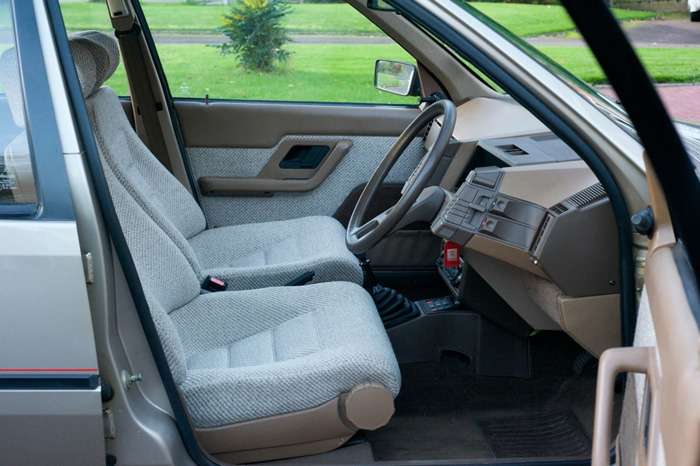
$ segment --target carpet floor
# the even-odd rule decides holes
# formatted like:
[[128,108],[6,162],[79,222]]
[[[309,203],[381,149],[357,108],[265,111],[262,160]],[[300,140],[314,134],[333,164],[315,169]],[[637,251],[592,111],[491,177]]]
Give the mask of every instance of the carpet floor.
[[[446,357],[435,363],[406,364],[401,366],[403,381],[400,395],[396,398],[396,413],[388,425],[367,435],[377,461],[437,460],[490,458],[512,456],[515,450],[499,442],[499,437],[493,437],[484,425],[498,425],[509,420],[523,424],[538,418],[551,419],[556,416],[565,417],[565,426],[581,448],[569,450],[573,453],[590,450],[595,397],[596,367],[590,367],[580,374],[573,373],[573,361],[581,348],[561,332],[543,332],[531,338],[530,351],[532,359],[533,377],[529,379],[482,377],[470,376],[467,364],[457,357]],[[533,442],[541,442],[529,448],[540,456],[561,456],[562,450],[546,447],[549,436],[533,433]],[[621,398],[618,394],[615,404],[617,410],[621,409]]]

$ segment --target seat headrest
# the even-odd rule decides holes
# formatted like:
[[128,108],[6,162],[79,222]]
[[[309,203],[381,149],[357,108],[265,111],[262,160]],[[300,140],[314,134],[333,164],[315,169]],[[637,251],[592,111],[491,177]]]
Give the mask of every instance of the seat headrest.
[[68,37],[71,51],[82,90],[83,96],[87,97],[101,87],[103,83],[110,78],[118,66],[120,57],[117,41],[114,37],[98,31],[84,31],[71,34]]
[[[111,36],[98,31],[85,31],[68,35],[69,44],[84,97],[87,97],[100,87],[104,82],[112,76],[119,63],[119,50],[116,39]],[[16,49],[14,47],[5,51],[0,58],[0,77],[15,124],[21,128],[25,128],[23,95]]]
[[24,107],[22,88],[19,71],[18,57],[14,47],[5,51],[0,58],[0,78],[15,125],[20,128],[25,128]]

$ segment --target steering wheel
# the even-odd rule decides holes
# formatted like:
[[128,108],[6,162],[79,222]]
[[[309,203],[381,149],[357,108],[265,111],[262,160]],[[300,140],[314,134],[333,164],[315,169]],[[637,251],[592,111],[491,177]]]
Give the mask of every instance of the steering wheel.
[[[412,207],[434,174],[453,134],[456,116],[455,104],[448,100],[439,100],[422,111],[403,132],[384,158],[365,187],[353,211],[346,234],[346,245],[351,252],[359,255],[365,253],[391,233]],[[428,124],[439,116],[443,117],[438,135],[433,145],[424,156],[404,187],[401,197],[395,205],[365,223],[361,224],[378,190],[393,166],[409,145]]]

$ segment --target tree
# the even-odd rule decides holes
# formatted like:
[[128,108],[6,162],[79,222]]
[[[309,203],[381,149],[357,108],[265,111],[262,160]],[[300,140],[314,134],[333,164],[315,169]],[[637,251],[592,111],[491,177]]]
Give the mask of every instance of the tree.
[[289,5],[279,0],[243,0],[232,5],[228,14],[223,17],[223,25],[218,30],[228,37],[231,41],[218,46],[222,55],[232,54],[236,55],[241,65],[245,68],[250,70],[266,72],[272,71],[276,66],[287,61],[291,53],[281,48],[291,40],[282,24],[285,17],[292,9]]

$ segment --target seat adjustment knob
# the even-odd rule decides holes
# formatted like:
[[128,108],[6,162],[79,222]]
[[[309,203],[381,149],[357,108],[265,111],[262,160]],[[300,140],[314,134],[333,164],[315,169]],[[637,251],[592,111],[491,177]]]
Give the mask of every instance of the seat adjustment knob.
[[366,430],[375,430],[387,424],[391,418],[395,411],[393,394],[384,386],[378,383],[366,382],[354,387],[351,391],[343,395],[340,401],[340,414],[346,425],[359,429]]

